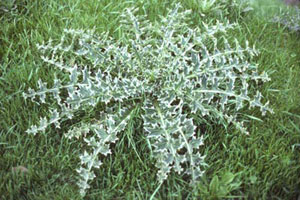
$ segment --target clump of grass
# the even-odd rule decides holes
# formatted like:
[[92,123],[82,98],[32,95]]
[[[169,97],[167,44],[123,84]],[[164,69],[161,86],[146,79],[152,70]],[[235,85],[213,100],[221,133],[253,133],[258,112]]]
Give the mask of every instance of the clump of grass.
[[293,11],[295,12],[286,12],[279,16],[274,17],[273,21],[281,24],[285,27],[289,29],[291,31],[295,32],[299,32],[300,30],[300,9],[297,8]]

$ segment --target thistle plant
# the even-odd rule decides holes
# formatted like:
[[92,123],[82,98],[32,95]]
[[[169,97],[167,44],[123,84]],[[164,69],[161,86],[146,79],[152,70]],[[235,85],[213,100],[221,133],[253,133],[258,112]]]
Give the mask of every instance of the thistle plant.
[[39,104],[44,104],[54,98],[57,106],[49,108],[49,116],[41,118],[39,123],[28,128],[27,133],[35,135],[39,132],[44,132],[50,125],[60,129],[60,123],[76,117],[76,113],[91,107],[97,108],[103,106],[100,116],[95,120],[75,124],[68,130],[65,136],[71,139],[76,138],[84,142],[85,147],[79,157],[81,162],[77,171],[79,175],[79,184],[81,195],[85,195],[90,183],[95,177],[94,170],[101,166],[100,155],[106,156],[112,154],[111,143],[117,142],[119,135],[124,131],[132,113],[138,107],[142,108],[143,129],[146,137],[150,142],[157,169],[157,178],[160,183],[167,179],[171,171],[189,176],[192,184],[204,173],[204,157],[199,151],[204,142],[203,135],[195,124],[195,116],[205,119],[225,120],[227,125],[232,125],[242,132],[247,133],[240,116],[242,108],[259,108],[263,116],[268,112],[272,112],[267,103],[262,103],[262,94],[258,91],[253,95],[249,85],[261,83],[270,80],[266,73],[258,73],[257,66],[248,62],[258,53],[255,49],[249,47],[247,41],[243,48],[236,39],[232,42],[226,39],[227,30],[235,28],[236,24],[224,23],[204,24],[200,27],[191,28],[188,23],[190,11],[184,11],[178,3],[174,9],[169,10],[166,16],[162,16],[158,22],[148,22],[145,16],[136,15],[136,9],[126,9],[122,15],[121,28],[124,36],[118,40],[111,38],[107,32],[99,36],[92,31],[66,29],[60,42],[55,44],[52,40],[37,46],[43,55],[42,59],[56,68],[58,72],[51,87],[39,79],[37,90],[30,89],[23,96]]

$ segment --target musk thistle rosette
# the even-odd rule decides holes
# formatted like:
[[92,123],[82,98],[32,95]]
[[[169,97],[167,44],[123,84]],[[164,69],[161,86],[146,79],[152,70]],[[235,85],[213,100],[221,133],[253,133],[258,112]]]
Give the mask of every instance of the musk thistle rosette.
[[[110,144],[118,141],[118,134],[123,132],[134,111],[139,106],[142,110],[143,128],[151,145],[153,157],[156,159],[157,175],[161,184],[172,170],[180,174],[188,174],[191,178],[191,182],[195,182],[203,174],[205,165],[204,156],[198,152],[203,142],[203,134],[198,131],[192,116],[211,117],[224,120],[233,125],[243,132],[247,132],[242,121],[237,117],[243,107],[258,107],[264,116],[267,111],[272,112],[267,103],[262,103],[262,94],[258,91],[254,96],[249,90],[249,85],[270,80],[266,73],[258,74],[257,65],[249,63],[249,59],[257,54],[255,49],[249,47],[247,42],[243,48],[236,39],[232,44],[226,38],[226,30],[235,28],[235,24],[217,22],[213,24],[204,24],[199,28],[190,28],[188,23],[190,11],[181,11],[182,7],[178,4],[157,22],[150,22],[146,20],[146,16],[135,15],[135,9],[126,9],[122,15],[121,29],[125,36],[118,41],[105,34],[98,36],[92,31],[88,31],[67,29],[59,44],[54,45],[52,41],[37,46],[43,54],[42,59],[56,68],[64,74],[64,78],[55,78],[52,88],[39,79],[37,90],[30,89],[23,96],[39,103],[46,103],[51,96],[55,99],[57,107],[49,109],[50,115],[46,117],[42,117],[38,125],[34,125],[26,132],[33,134],[44,131],[52,124],[59,128],[62,121],[74,118],[77,112],[101,104],[105,106],[96,122],[83,122],[78,125],[74,125],[65,135],[70,138],[83,138],[86,147],[80,157],[79,180],[78,184],[83,196],[89,187],[89,182],[95,178],[92,168],[99,168],[102,164],[98,156],[111,154]],[[76,63],[68,62],[68,58],[79,60],[85,64]]]

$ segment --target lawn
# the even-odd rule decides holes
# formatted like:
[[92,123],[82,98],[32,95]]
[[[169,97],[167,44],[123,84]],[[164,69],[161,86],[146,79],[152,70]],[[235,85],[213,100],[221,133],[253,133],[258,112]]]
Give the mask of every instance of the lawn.
[[[300,33],[289,29],[279,22],[272,22],[273,16],[279,16],[287,11],[293,12],[295,8],[288,8],[283,4],[275,0],[254,0],[250,5],[252,9],[236,0],[218,0],[211,6],[202,2],[215,2],[211,0],[177,0],[185,10],[192,10],[190,22],[190,27],[202,27],[204,22],[208,24],[228,19],[232,23],[237,23],[236,27],[228,32],[228,39],[236,38],[241,45],[248,41],[250,46],[254,46],[260,53],[250,61],[258,64],[258,72],[267,72],[272,81],[261,84],[250,86],[249,94],[259,89],[264,97],[264,102],[269,101],[269,106],[274,112],[262,116],[258,108],[241,110],[247,121],[245,125],[250,134],[243,134],[230,124],[226,130],[222,124],[213,121],[202,126],[202,119],[194,119],[194,123],[199,125],[205,140],[199,151],[205,156],[205,173],[192,188],[186,176],[171,172],[161,186],[157,180],[157,169],[143,126],[142,109],[138,106],[132,111],[125,129],[118,135],[119,141],[111,146],[112,154],[100,157],[103,163],[99,169],[94,170],[96,178],[92,181],[84,199],[244,199],[297,199],[300,194],[300,42]],[[39,78],[51,86],[57,70],[45,63],[41,58],[41,53],[36,46],[51,38],[55,41],[59,41],[65,29],[94,29],[97,34],[108,32],[111,37],[117,40],[125,36],[120,25],[120,14],[125,8],[138,7],[138,14],[147,13],[147,18],[151,23],[160,20],[159,16],[165,16],[173,1],[160,0],[84,0],[46,1],[22,0],[0,2],[0,162],[0,199],[82,199],[79,193],[77,168],[80,164],[79,155],[82,150],[82,144],[75,140],[69,140],[63,136],[69,130],[69,126],[83,122],[93,121],[103,108],[103,103],[76,113],[75,117],[68,122],[63,122],[59,130],[50,125],[44,133],[33,136],[26,133],[27,128],[38,122],[40,117],[49,115],[48,108],[57,106],[53,100],[39,106],[21,95],[30,88],[36,88]],[[29,171],[23,172],[11,169],[18,166],[24,166]]]

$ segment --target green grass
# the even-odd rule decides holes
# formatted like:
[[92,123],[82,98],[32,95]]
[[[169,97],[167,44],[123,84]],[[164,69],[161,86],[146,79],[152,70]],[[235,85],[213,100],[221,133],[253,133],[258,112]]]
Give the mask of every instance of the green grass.
[[[95,27],[96,32],[109,31],[113,37],[120,37],[122,33],[118,30],[119,18],[118,12],[126,7],[137,6],[142,8],[143,4],[138,1],[106,0],[76,0],[58,1],[50,0],[46,2],[30,0],[26,3],[16,0],[17,9],[9,12],[0,11],[0,170],[0,199],[80,199],[76,182],[76,168],[78,167],[80,144],[66,140],[62,135],[67,128],[62,126],[62,130],[48,129],[45,135],[29,136],[24,131],[46,112],[45,108],[23,100],[22,93],[29,87],[34,88],[39,78],[50,83],[53,77],[53,70],[44,64],[35,45],[50,38],[59,39],[64,28],[76,28],[89,29]],[[254,61],[259,64],[259,69],[267,71],[272,79],[260,89],[269,101],[275,113],[262,118],[263,122],[253,120],[248,123],[249,135],[243,135],[230,128],[226,131],[216,124],[206,128],[206,141],[203,150],[207,154],[206,161],[209,165],[199,187],[192,192],[185,178],[173,173],[154,196],[158,199],[217,199],[219,193],[226,188],[228,198],[257,199],[296,199],[300,192],[300,148],[294,144],[300,144],[300,35],[289,31],[278,24],[270,22],[268,17],[264,17],[264,13],[277,12],[281,5],[268,1],[263,5],[256,6],[254,12],[239,15],[237,9],[225,14],[233,22],[239,22],[240,28],[229,33],[241,42],[247,40],[261,52]],[[149,149],[141,128],[142,121],[139,117],[140,110],[137,109],[125,132],[113,149],[113,155],[103,159],[104,164],[96,173],[97,177],[85,199],[149,199],[158,186],[156,179],[155,161],[150,157]],[[159,15],[165,14],[170,1],[147,0],[143,7],[148,11],[150,20],[156,20]],[[201,22],[196,0],[182,1],[185,8],[193,8],[193,21],[196,26]],[[30,169],[28,174],[13,174],[11,168],[20,165]],[[231,172],[235,178],[225,184],[220,181],[226,172]],[[254,110],[244,113],[259,117],[259,112]],[[86,116],[92,117],[96,112],[88,109]],[[215,181],[218,176],[219,182]]]

